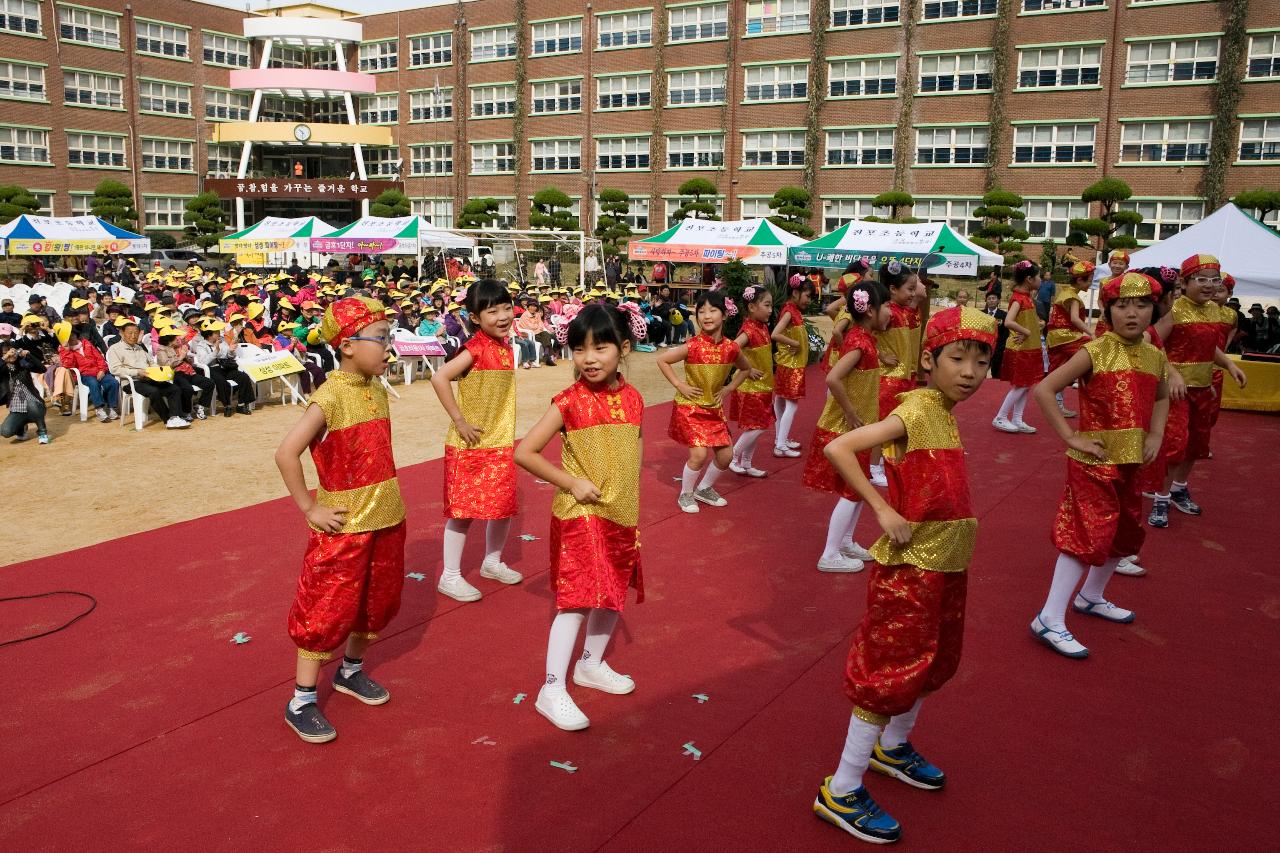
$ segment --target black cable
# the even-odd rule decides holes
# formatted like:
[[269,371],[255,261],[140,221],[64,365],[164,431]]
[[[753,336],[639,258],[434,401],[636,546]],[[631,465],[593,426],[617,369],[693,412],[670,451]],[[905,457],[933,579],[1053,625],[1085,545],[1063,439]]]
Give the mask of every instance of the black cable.
[[8,597],[0,598],[0,603],[12,601],[29,600],[62,595],[75,596],[86,599],[90,602],[89,607],[59,627],[26,637],[0,642],[0,648],[41,638],[63,631],[90,614],[96,609],[98,602],[93,596],[82,592],[61,590],[31,595]]

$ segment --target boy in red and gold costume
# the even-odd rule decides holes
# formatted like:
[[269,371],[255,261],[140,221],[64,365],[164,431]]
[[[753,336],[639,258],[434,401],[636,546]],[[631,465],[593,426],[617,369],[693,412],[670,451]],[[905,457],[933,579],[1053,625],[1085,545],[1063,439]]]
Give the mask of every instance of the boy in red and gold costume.
[[1181,375],[1186,387],[1184,396],[1175,388],[1172,394],[1164,447],[1168,467],[1164,491],[1157,494],[1148,522],[1154,528],[1168,527],[1169,504],[1189,515],[1200,515],[1202,510],[1190,497],[1187,481],[1196,460],[1208,457],[1210,433],[1215,413],[1215,394],[1212,384],[1213,365],[1217,364],[1226,370],[1242,388],[1246,380],[1242,370],[1218,348],[1220,332],[1220,309],[1211,299],[1222,283],[1219,260],[1211,255],[1200,254],[1186,258],[1180,268],[1185,294],[1175,301],[1170,312],[1155,323],[1155,330],[1163,341],[1169,362]]
[[[1239,315],[1235,309],[1226,305],[1234,290],[1236,280],[1229,274],[1223,272],[1221,285],[1215,292],[1211,300],[1219,307],[1219,331],[1218,348],[1225,354],[1237,335]],[[1213,413],[1209,423],[1211,427],[1216,426],[1220,412],[1224,381],[1224,370],[1216,363],[1213,370],[1212,385],[1214,392]]]
[[[404,573],[405,513],[393,460],[387,394],[377,379],[385,370],[390,331],[382,306],[371,298],[357,297],[339,300],[328,307],[319,326],[320,336],[340,354],[340,366],[312,396],[307,410],[280,445],[274,457],[290,493],[308,521],[310,532],[297,592],[288,620],[289,633],[298,648],[294,696],[286,708],[285,721],[305,742],[331,741],[337,733],[318,708],[316,686],[321,664],[345,641],[345,654],[333,681],[334,688],[372,706],[388,702],[390,693],[362,671],[363,652],[399,609]],[[314,498],[307,491],[300,456],[309,446],[320,482]]]
[[[867,609],[856,632],[846,668],[845,689],[854,707],[838,771],[821,786],[813,807],[816,815],[861,839],[879,844],[898,840],[901,826],[878,806],[861,782],[867,766],[920,789],[935,790],[944,787],[945,775],[918,753],[907,739],[918,716],[924,694],[941,688],[956,671],[960,658],[965,608],[966,576],[978,525],[971,509],[964,453],[952,407],[974,395],[986,377],[997,334],[995,319],[976,309],[957,306],[941,311],[929,320],[925,330],[921,366],[929,375],[928,387],[901,394],[899,405],[882,421],[847,432],[827,445],[826,454],[856,493],[873,509],[885,534],[870,548],[877,561],[869,577]],[[883,445],[889,492],[887,504],[862,471],[856,454],[872,445]]]
[[[1142,467],[1159,456],[1168,412],[1167,365],[1163,352],[1144,338],[1162,289],[1159,284],[1142,273],[1130,272],[1109,279],[1100,292],[1109,331],[1087,344],[1036,388],[1036,399],[1051,426],[1068,446],[1067,482],[1051,536],[1059,555],[1046,603],[1031,624],[1032,634],[1068,658],[1086,658],[1089,651],[1066,630],[1065,617],[1069,599],[1075,611],[1119,623],[1132,623],[1134,614],[1105,600],[1105,587],[1123,557],[1139,553],[1145,534],[1142,524]],[[1054,401],[1054,394],[1078,380],[1080,389],[1079,433],[1070,429]],[[1079,593],[1071,597],[1087,566],[1089,575]]]

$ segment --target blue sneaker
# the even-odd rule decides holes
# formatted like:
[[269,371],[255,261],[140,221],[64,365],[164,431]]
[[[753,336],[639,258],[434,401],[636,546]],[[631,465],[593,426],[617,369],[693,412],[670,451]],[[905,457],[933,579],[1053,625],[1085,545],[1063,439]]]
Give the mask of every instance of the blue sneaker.
[[869,763],[871,769],[900,780],[915,787],[927,790],[941,789],[945,784],[945,773],[930,763],[912,747],[909,741],[893,749],[885,750],[877,743],[873,750]]
[[1201,507],[1191,499],[1188,489],[1176,489],[1171,491],[1170,496],[1170,501],[1174,507],[1184,513],[1195,516],[1201,515],[1202,511]]
[[880,808],[863,786],[843,796],[835,796],[828,788],[832,778],[827,776],[813,805],[814,813],[822,819],[866,842],[878,844],[895,843],[901,836],[901,825]]
[[1156,499],[1148,519],[1148,526],[1155,528],[1167,528],[1169,524],[1169,505],[1168,501]]

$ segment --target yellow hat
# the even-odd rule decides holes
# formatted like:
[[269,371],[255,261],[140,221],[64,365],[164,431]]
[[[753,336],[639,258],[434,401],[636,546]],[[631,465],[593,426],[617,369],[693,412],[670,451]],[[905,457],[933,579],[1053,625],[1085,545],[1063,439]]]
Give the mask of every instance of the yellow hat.
[[73,309],[77,309],[88,306],[89,302],[87,299],[79,298],[74,298],[70,300],[70,307]]
[[230,314],[227,318],[227,323],[233,323],[238,321],[243,323],[246,319],[244,314],[239,312]]
[[180,336],[184,333],[179,328],[171,324],[166,324],[162,325],[156,325],[155,330],[158,337],[172,336],[175,337]]
[[247,314],[250,319],[256,319],[262,316],[265,310],[264,306],[260,303],[254,302],[247,307]]
[[77,274],[72,277],[71,282],[79,282],[86,281],[85,277],[81,274]]
[[201,326],[201,330],[204,332],[218,332],[223,330],[226,328],[226,324],[219,320],[215,319],[207,319]]
[[227,290],[222,294],[221,299],[222,302],[227,302],[234,298],[235,294],[232,290]]
[[548,303],[552,301],[552,297],[547,294],[543,294],[538,297],[538,302],[542,304]]
[[279,291],[279,285],[273,282],[266,285],[264,289],[268,292]]
[[399,299],[403,298],[406,294],[404,292],[397,289],[393,289],[388,292],[389,296],[395,299]]
[[137,325],[137,321],[133,318],[128,316],[121,316],[112,323],[118,328],[122,328],[128,325]]
[[152,381],[163,382],[173,381],[174,376],[174,372],[171,367],[165,366],[154,365],[147,368],[144,372],[145,376]]
[[163,306],[159,301],[147,303],[144,307],[145,312],[152,312],[161,309]]
[[66,345],[73,331],[72,326],[68,321],[61,321],[52,326],[53,333],[61,345]]
[[42,325],[45,319],[45,318],[39,315],[32,314],[28,314],[23,316],[20,322],[20,327],[24,328],[33,325]]

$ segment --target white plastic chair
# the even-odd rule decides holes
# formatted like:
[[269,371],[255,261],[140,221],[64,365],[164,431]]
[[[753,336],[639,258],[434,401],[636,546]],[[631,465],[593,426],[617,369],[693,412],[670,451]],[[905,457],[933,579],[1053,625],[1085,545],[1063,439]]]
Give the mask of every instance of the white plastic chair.
[[135,430],[142,431],[149,414],[149,400],[137,391],[133,379],[129,377],[120,379],[120,394],[121,416],[120,421],[123,427],[127,427],[129,422],[128,415],[132,406],[134,426]]
[[[216,413],[219,402],[216,392],[210,406],[209,416],[213,417]],[[234,391],[239,384],[234,380],[228,379],[227,382],[231,390],[233,400],[230,406],[234,407]],[[208,365],[198,365],[198,367],[203,373],[206,378],[211,378],[211,372]]]
[[517,334],[533,342],[535,347],[534,360],[535,365],[542,363],[542,344],[536,340],[536,333],[523,330],[517,330]]
[[76,387],[76,393],[72,402],[72,409],[73,415],[78,407],[81,422],[86,422],[88,418],[88,407],[90,394],[88,386],[83,383],[81,372],[75,368],[71,368],[70,370],[75,379]]

